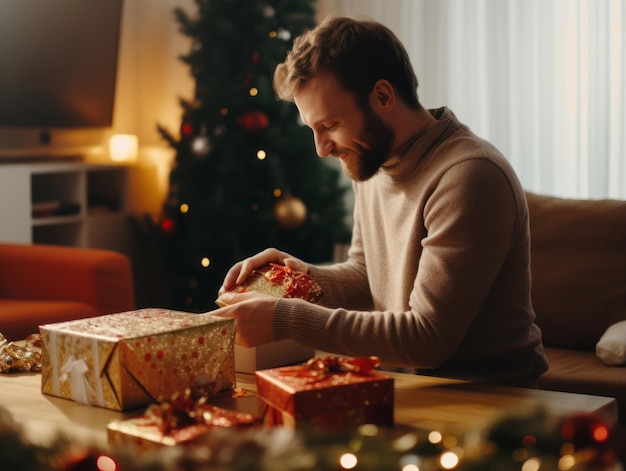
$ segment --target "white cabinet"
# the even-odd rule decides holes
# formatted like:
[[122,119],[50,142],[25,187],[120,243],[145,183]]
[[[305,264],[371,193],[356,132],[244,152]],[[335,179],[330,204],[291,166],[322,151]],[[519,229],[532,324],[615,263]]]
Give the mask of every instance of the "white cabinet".
[[48,163],[0,164],[0,241],[7,242],[50,244],[73,246],[107,248],[126,252],[130,243],[127,211],[128,173],[125,166],[101,165],[78,162],[54,162]]

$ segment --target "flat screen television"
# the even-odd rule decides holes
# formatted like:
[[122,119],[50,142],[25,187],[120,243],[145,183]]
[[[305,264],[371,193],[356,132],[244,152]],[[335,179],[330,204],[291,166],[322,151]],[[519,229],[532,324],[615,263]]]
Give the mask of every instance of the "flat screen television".
[[37,157],[62,153],[67,145],[101,145],[102,131],[112,127],[123,0],[0,0],[0,157],[7,158],[25,156]]

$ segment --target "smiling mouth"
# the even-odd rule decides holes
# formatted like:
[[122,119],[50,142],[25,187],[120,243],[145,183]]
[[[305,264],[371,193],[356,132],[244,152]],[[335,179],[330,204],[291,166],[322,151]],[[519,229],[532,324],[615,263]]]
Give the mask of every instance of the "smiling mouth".
[[347,157],[350,152],[349,150],[343,150],[339,151],[336,149],[332,149],[334,150],[328,154],[331,155],[331,156],[342,160],[343,158]]

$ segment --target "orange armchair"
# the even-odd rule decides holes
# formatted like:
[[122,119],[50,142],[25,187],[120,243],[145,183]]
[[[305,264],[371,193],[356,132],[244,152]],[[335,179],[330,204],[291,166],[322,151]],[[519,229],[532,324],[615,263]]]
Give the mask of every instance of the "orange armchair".
[[134,297],[132,271],[129,259],[121,253],[107,250],[45,245],[27,245],[0,243],[0,332],[10,341],[22,339],[38,331],[38,325],[132,310],[135,302]]

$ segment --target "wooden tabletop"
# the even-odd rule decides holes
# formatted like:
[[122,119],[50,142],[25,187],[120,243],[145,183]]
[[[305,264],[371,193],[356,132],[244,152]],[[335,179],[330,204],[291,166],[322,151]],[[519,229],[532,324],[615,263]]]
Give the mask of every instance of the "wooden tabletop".
[[[388,373],[395,379],[395,420],[398,425],[409,425],[433,429],[451,426],[486,426],[507,412],[533,411],[540,406],[553,414],[565,415],[575,412],[598,412],[612,423],[618,420],[617,405],[614,398],[477,384],[440,378],[394,373]],[[101,408],[82,405],[69,400],[41,394],[41,374],[33,373],[0,374],[0,407],[5,407],[22,427],[27,437],[37,443],[46,443],[59,432],[68,434],[76,439],[94,443],[106,443],[106,427],[109,422],[139,416],[144,410],[123,413]],[[230,392],[221,395],[211,401],[223,407],[256,414],[258,410],[258,401],[255,395],[256,387],[254,375],[237,374],[238,388],[246,392],[246,397],[232,398]]]

